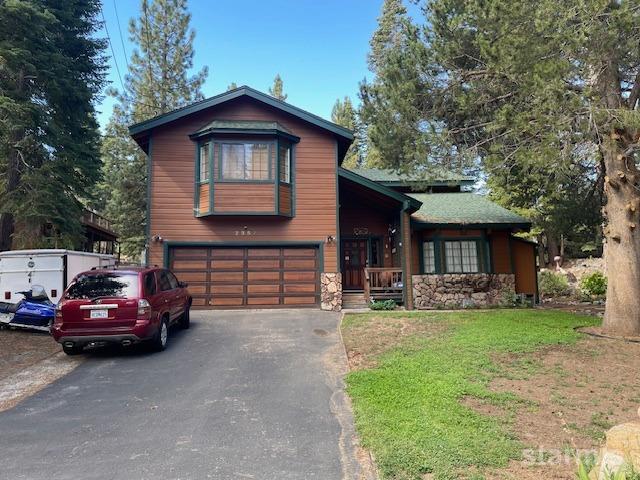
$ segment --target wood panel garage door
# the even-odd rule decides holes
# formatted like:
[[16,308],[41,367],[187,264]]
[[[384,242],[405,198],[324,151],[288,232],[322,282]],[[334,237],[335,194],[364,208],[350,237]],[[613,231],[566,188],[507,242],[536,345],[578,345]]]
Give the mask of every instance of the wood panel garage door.
[[313,247],[249,247],[245,248],[225,247],[200,248],[196,247],[173,247],[169,252],[169,265],[179,279],[188,283],[195,308],[264,308],[316,306],[319,302],[319,268],[318,249]]

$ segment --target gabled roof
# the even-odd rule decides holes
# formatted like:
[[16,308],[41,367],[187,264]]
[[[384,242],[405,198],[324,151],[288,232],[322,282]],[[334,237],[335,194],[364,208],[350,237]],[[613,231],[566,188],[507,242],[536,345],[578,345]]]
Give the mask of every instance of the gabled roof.
[[432,225],[461,225],[476,226],[507,225],[522,228],[528,228],[532,225],[530,221],[490,201],[484,196],[472,193],[455,193],[407,194],[422,203],[420,209],[412,215],[412,220]]
[[423,175],[416,173],[412,175],[406,174],[402,174],[390,169],[370,168],[355,168],[350,170],[359,175],[387,186],[409,186],[422,183],[430,186],[455,184],[458,185],[472,185],[476,180],[470,176],[462,175],[443,169],[431,170]]
[[410,211],[415,211],[419,209],[421,205],[420,201],[412,197],[364,177],[357,174],[352,171],[339,167],[338,172],[338,176],[359,184],[360,185],[370,189],[395,200],[408,206]]
[[350,130],[297,107],[263,93],[247,86],[243,86],[163,114],[142,122],[129,126],[129,134],[135,137],[142,136],[152,129],[206,109],[242,97],[249,97],[289,114],[334,134],[338,142],[340,159],[344,156],[354,138],[353,134]]

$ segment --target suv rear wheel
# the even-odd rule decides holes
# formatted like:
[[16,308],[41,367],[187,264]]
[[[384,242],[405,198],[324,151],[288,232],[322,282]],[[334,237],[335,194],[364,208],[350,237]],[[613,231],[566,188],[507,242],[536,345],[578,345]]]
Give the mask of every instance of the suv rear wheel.
[[157,352],[165,350],[168,341],[169,329],[169,324],[167,319],[163,318],[161,322],[158,330],[155,335],[151,341],[151,345],[153,350]]
[[67,346],[63,345],[63,350],[65,354],[70,355],[77,355],[81,353],[82,353],[83,349],[82,347],[76,346]]

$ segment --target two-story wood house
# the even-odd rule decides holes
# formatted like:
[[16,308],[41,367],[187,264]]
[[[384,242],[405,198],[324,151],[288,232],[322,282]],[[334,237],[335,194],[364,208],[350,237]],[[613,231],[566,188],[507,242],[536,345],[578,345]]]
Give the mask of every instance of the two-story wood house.
[[417,308],[496,303],[515,293],[535,296],[537,288],[534,246],[512,235],[530,227],[529,222],[475,194],[460,191],[474,179],[447,175],[420,181],[381,170],[344,170],[340,164],[353,139],[352,132],[308,112],[245,86],[131,126],[130,133],[148,156],[148,211],[147,215],[148,263],[171,267],[181,280],[188,282],[196,308],[220,308],[319,307],[340,310],[344,298],[396,298],[408,308]]

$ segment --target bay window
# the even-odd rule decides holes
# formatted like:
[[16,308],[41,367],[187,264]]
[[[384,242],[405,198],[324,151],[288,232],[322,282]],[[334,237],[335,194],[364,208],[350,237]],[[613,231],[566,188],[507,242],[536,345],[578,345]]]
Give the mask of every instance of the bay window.
[[211,144],[207,143],[200,146],[199,159],[199,182],[209,182],[210,169],[209,154],[210,145]]
[[271,180],[270,165],[271,147],[270,143],[219,143],[220,167],[221,180],[244,181],[266,181]]

